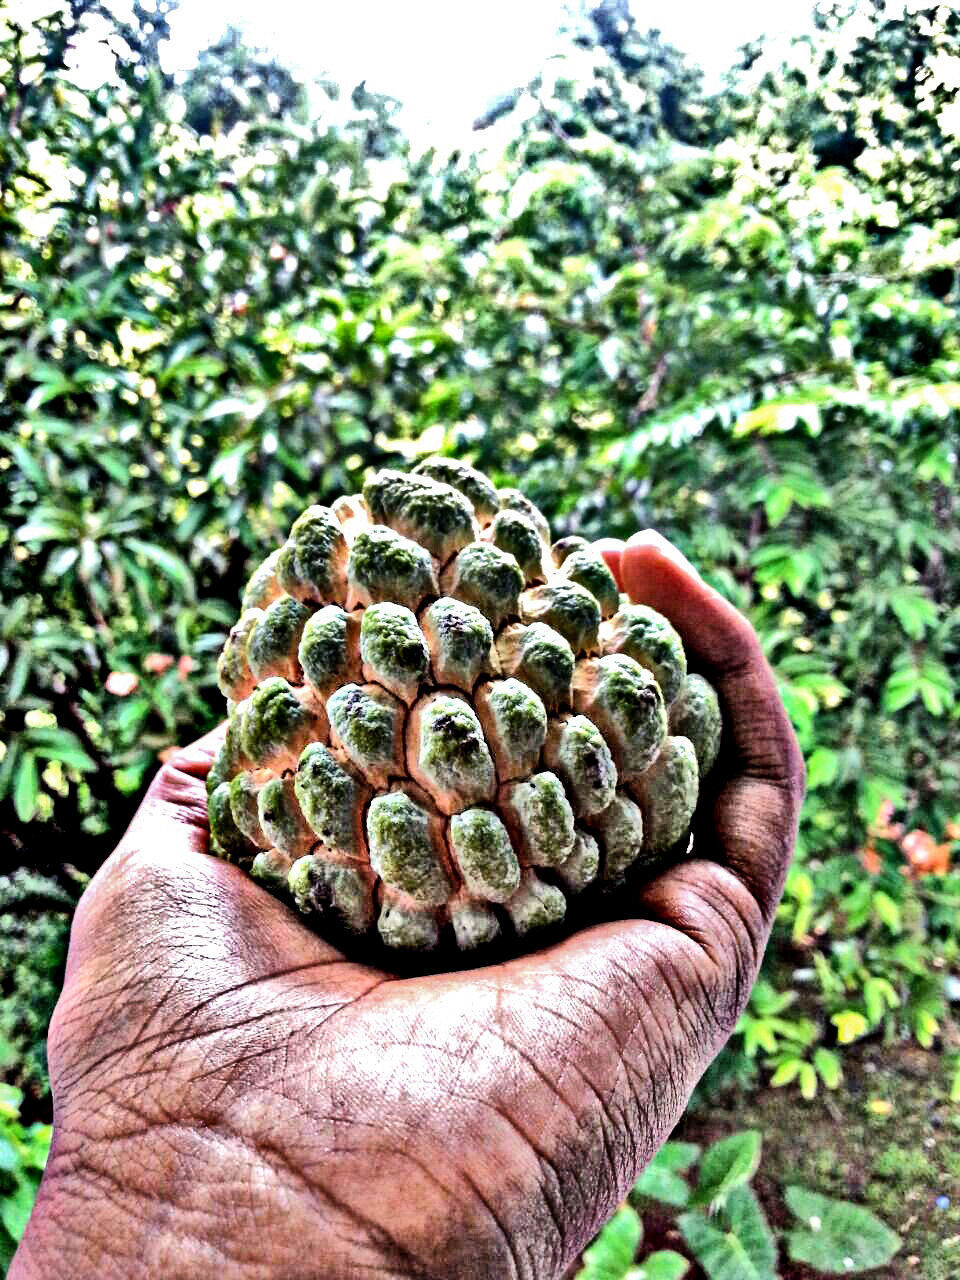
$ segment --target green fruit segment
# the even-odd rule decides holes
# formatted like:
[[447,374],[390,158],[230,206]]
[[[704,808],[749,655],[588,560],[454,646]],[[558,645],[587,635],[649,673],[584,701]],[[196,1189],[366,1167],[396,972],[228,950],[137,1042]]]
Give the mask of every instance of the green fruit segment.
[[566,860],[556,867],[556,871],[569,891],[575,894],[580,892],[596,879],[600,863],[600,853],[598,844],[595,838],[586,831],[576,830],[574,848]]
[[457,946],[462,950],[468,951],[491,944],[501,933],[500,924],[493,910],[481,903],[467,901],[452,904],[450,911]]
[[[258,814],[260,829],[273,847],[293,859],[307,852],[316,841],[316,835],[306,820],[296,794],[296,775],[285,775],[281,777],[273,777],[260,788],[258,799]],[[313,744],[321,750],[327,750],[319,744]]]
[[333,744],[344,750],[351,761],[374,786],[384,786],[389,776],[402,773],[402,754],[401,733],[403,721],[403,706],[393,695],[376,685],[360,685],[352,683],[340,688],[327,699],[327,707]]
[[399,891],[423,906],[440,906],[451,894],[452,886],[434,844],[435,833],[430,815],[403,792],[395,791],[377,797],[371,802],[367,817],[367,832],[371,866],[387,885]]
[[477,715],[466,700],[458,696],[433,693],[416,706],[411,714],[407,735],[407,751],[413,777],[429,794],[442,813],[451,814],[476,802],[492,800],[497,785],[493,761]]
[[614,576],[602,557],[588,548],[573,550],[564,557],[560,570],[560,576],[584,588],[594,597],[599,605],[602,618],[608,618],[617,611],[619,604],[619,592]]
[[267,556],[261,564],[255,569],[248,582],[242,598],[242,611],[266,608],[272,601],[282,594],[282,588],[277,579],[276,571],[282,548],[278,548]]
[[423,475],[406,474],[390,470],[382,470],[371,476],[364,486],[363,496],[371,518],[375,523],[387,525],[426,548],[439,561],[444,562],[457,551],[476,540],[479,531],[470,501],[457,489]]
[[229,784],[229,798],[231,814],[237,827],[251,843],[262,849],[270,848],[271,842],[262,830],[259,820],[258,796],[260,788],[247,773],[243,772],[234,777]]
[[211,793],[208,798],[208,812],[210,827],[211,847],[222,856],[231,861],[236,861],[254,856],[256,850],[237,826],[232,813],[230,790],[230,783],[221,783]]
[[432,479],[449,485],[460,492],[471,502],[476,516],[481,523],[487,523],[499,509],[499,499],[495,488],[485,475],[467,464],[452,458],[438,456],[426,459],[413,468],[413,475],[424,475]]
[[349,588],[348,595],[348,608],[389,600],[415,611],[425,598],[439,593],[433,563],[428,550],[385,526],[374,526],[357,534],[350,551],[347,572]]
[[621,792],[615,798],[609,807],[592,821],[591,826],[597,837],[603,853],[603,870],[606,879],[617,879],[639,860],[644,852],[644,829],[642,811],[629,796]]
[[561,921],[566,913],[566,900],[561,890],[538,879],[534,873],[528,871],[524,875],[522,883],[517,892],[505,905],[514,928],[518,935],[522,936],[532,931],[548,927]]
[[368,872],[354,865],[331,860],[316,854],[309,854],[295,861],[288,876],[288,887],[297,908],[304,915],[329,913],[344,927],[353,933],[362,934],[367,932],[373,923],[374,909],[371,879]]
[[483,684],[477,692],[475,700],[478,715],[494,758],[499,780],[503,782],[529,773],[536,765],[548,732],[548,717],[543,701],[529,686],[518,679],[510,678]]
[[610,749],[596,725],[584,715],[566,716],[551,724],[544,757],[547,764],[560,778],[570,796],[575,813],[579,816],[599,813],[612,802],[617,783],[617,772]]
[[590,591],[574,582],[556,582],[552,584],[532,588],[524,592],[520,599],[521,620],[526,623],[545,623],[561,634],[576,653],[592,652],[598,647],[598,635],[601,619],[600,606]]
[[675,736],[667,738],[659,755],[646,771],[632,783],[631,790],[643,812],[647,847],[652,854],[663,854],[683,838],[689,830],[698,797],[698,767],[694,747],[686,737]]
[[535,524],[525,515],[517,511],[505,510],[498,513],[491,524],[488,536],[492,544],[515,558],[528,584],[543,579],[544,575],[543,559],[544,545]]
[[319,840],[332,852],[348,858],[361,858],[364,853],[362,811],[370,791],[349,767],[340,763],[328,747],[315,742],[305,749],[299,761],[294,783],[295,797],[307,822]]
[[494,812],[482,809],[472,809],[453,816],[449,825],[449,838],[453,857],[463,877],[465,886],[471,895],[501,903],[518,888],[520,880],[520,867],[504,824]]
[[574,816],[562,784],[555,774],[543,771],[525,781],[509,784],[503,789],[502,808],[521,849],[526,863],[548,867],[558,866],[568,857],[575,845]]
[[445,593],[474,605],[486,616],[494,628],[498,628],[506,617],[518,615],[520,593],[524,586],[523,574],[514,557],[487,543],[473,543],[458,554],[444,574],[443,583]]
[[509,510],[518,511],[532,521],[538,532],[545,543],[549,544],[550,540],[549,523],[534,503],[517,488],[504,488],[497,491],[501,510]]
[[579,663],[575,674],[573,699],[575,709],[593,721],[605,738],[611,750],[621,779],[625,780],[637,776],[652,762],[666,736],[667,720],[663,696],[652,674],[629,657],[617,654]]
[[360,651],[366,678],[382,684],[407,702],[414,701],[419,683],[426,677],[430,655],[425,638],[413,613],[406,607],[387,602],[370,605],[363,611],[360,632]]
[[497,650],[504,673],[516,677],[531,687],[551,711],[569,703],[571,699],[571,686],[575,665],[574,653],[566,639],[551,627],[543,623],[535,623],[528,626],[517,624],[506,627],[497,640]]
[[443,597],[429,606],[422,616],[422,625],[432,659],[433,677],[437,684],[456,686],[470,693],[480,675],[490,667],[494,631],[485,616],[475,607],[449,597]]
[[577,551],[588,548],[590,544],[586,538],[578,535],[571,535],[560,539],[553,543],[551,551],[554,562],[557,567],[561,566],[570,555]]
[[299,682],[303,675],[297,653],[302,633],[312,609],[290,596],[284,595],[276,599],[257,617],[247,640],[247,658],[252,675],[258,682],[269,676],[280,676],[291,682]]
[[358,626],[354,618],[338,606],[329,605],[312,614],[305,623],[298,650],[298,658],[306,678],[321,697],[325,697],[340,685],[349,681],[358,674],[359,658]]
[[246,609],[230,632],[218,660],[217,671],[219,688],[225,696],[235,701],[248,697],[255,687],[256,680],[251,670],[247,652],[248,642],[259,621],[264,615],[262,609]]
[[693,744],[697,759],[701,778],[710,772],[716,760],[720,745],[722,724],[718,698],[715,689],[699,674],[689,674],[685,679],[676,698],[669,710],[669,727],[672,734],[685,737]]
[[342,527],[331,509],[321,506],[310,506],[293,524],[287,542],[281,550],[276,567],[277,578],[284,590],[298,599],[324,603],[342,603],[345,595],[345,573],[347,557],[347,544]]
[[266,767],[272,764],[292,764],[307,742],[322,735],[322,721],[317,710],[300,700],[288,682],[281,677],[270,677],[257,686],[247,702],[242,718],[242,746],[247,757],[259,767]]
[[611,654],[623,653],[654,674],[668,705],[678,695],[686,675],[686,658],[680,636],[665,617],[647,606],[631,604],[619,610],[605,629],[602,637],[604,653]]
[[290,856],[275,848],[259,852],[250,867],[251,876],[271,892],[283,894],[288,890],[288,878],[292,864]]
[[439,932],[435,917],[429,911],[413,910],[404,904],[387,900],[382,907],[377,924],[378,930],[384,943],[394,949],[410,951],[430,951],[438,944]]

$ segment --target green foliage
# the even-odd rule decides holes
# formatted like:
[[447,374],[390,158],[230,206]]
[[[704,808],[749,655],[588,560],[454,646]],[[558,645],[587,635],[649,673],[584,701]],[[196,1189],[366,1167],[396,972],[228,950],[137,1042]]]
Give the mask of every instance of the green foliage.
[[624,1205],[609,1221],[595,1242],[584,1254],[584,1265],[580,1273],[582,1280],[620,1280],[628,1274],[642,1237],[642,1225],[638,1215],[630,1208]]
[[38,1097],[48,1092],[45,1043],[46,1031],[62,982],[72,910],[84,881],[78,874],[64,871],[58,879],[21,868],[9,876],[0,876],[0,1068],[14,1084],[27,1088]]
[[27,1126],[20,1121],[21,1091],[11,1085],[0,1083],[0,1269],[5,1275],[30,1215],[50,1147],[52,1126],[35,1122]]
[[886,1265],[900,1248],[900,1238],[868,1211],[856,1205],[831,1199],[800,1187],[793,1186],[786,1189],[785,1200],[792,1213],[805,1225],[792,1229],[787,1236],[790,1259],[804,1262],[820,1271],[850,1273]]
[[710,1280],[774,1280],[777,1252],[774,1238],[756,1198],[750,1187],[740,1185],[732,1192],[714,1220],[693,1212],[682,1215],[677,1222],[684,1240]]
[[715,1211],[723,1207],[731,1193],[737,1188],[750,1181],[757,1169],[760,1157],[761,1134],[754,1130],[735,1134],[712,1145],[703,1156],[700,1163],[698,1184],[689,1202],[693,1206],[705,1206]]
[[691,1193],[689,1183],[682,1175],[696,1162],[700,1155],[700,1148],[695,1144],[672,1141],[666,1144],[657,1152],[632,1189],[630,1201],[642,1203],[644,1199],[657,1200],[675,1207],[685,1207],[689,1202]]
[[[642,1209],[652,1201],[687,1210],[676,1217],[676,1225],[688,1250],[710,1280],[776,1280],[781,1244],[750,1184],[760,1162],[760,1134],[748,1130],[717,1141],[702,1154],[690,1143],[667,1142],[633,1187],[629,1204],[621,1207],[584,1255],[577,1280],[636,1280],[685,1275],[691,1261],[672,1251],[654,1252],[634,1263],[643,1238]],[[784,1191],[784,1202],[803,1224],[785,1233],[783,1239],[791,1259],[805,1262],[819,1273],[829,1275],[851,1274],[887,1263],[900,1246],[900,1238],[868,1210],[849,1202],[834,1200],[793,1185]],[[699,1162],[698,1179],[695,1189],[682,1175]]]

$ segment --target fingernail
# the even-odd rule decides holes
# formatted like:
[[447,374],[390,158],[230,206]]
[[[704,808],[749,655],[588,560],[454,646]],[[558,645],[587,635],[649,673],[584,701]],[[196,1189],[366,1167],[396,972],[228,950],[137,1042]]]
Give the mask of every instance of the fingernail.
[[626,546],[627,550],[637,547],[649,548],[673,563],[695,579],[700,580],[700,575],[690,561],[670,542],[654,529],[646,529],[633,534],[627,541]]

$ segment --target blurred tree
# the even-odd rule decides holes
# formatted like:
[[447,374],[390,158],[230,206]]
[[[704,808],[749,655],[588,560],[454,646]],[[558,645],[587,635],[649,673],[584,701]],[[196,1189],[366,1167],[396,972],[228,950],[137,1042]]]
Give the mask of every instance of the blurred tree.
[[186,121],[199,135],[214,135],[231,129],[238,123],[269,119],[280,120],[295,113],[303,105],[304,89],[284,66],[248,47],[240,30],[230,26],[219,40],[199,53],[196,64],[184,77],[181,89],[186,105]]

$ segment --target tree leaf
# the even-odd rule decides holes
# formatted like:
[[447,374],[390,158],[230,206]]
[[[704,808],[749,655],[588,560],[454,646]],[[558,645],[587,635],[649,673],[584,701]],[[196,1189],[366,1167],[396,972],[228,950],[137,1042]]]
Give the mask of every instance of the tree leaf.
[[788,1207],[805,1224],[788,1232],[787,1239],[790,1258],[824,1271],[846,1274],[886,1265],[901,1247],[900,1237],[870,1211],[849,1202],[835,1200],[797,1186],[786,1188],[785,1197]]
[[660,1250],[649,1255],[639,1267],[631,1268],[627,1273],[626,1280],[682,1280],[689,1270],[691,1264],[686,1258],[672,1250]]
[[36,1195],[36,1189],[30,1181],[25,1179],[18,1182],[13,1193],[0,1197],[0,1222],[16,1243],[21,1239],[32,1211]]
[[93,771],[96,767],[95,762],[83,748],[77,736],[72,731],[56,728],[27,729],[23,735],[24,744],[39,758],[59,760],[64,766],[84,772]]
[[584,1265],[578,1274],[578,1280],[624,1280],[633,1263],[643,1234],[641,1220],[635,1211],[628,1206],[622,1206],[604,1227],[594,1242],[583,1254]]
[[710,1280],[774,1280],[773,1272],[759,1264],[751,1257],[743,1242],[732,1232],[725,1232],[715,1225],[701,1211],[691,1211],[680,1216],[677,1220],[677,1225],[685,1242]]
[[749,1186],[741,1185],[731,1192],[726,1203],[725,1214],[732,1232],[740,1241],[754,1265],[761,1273],[765,1270],[772,1274],[777,1268],[777,1248],[775,1238],[754,1191]]
[[731,1191],[751,1179],[759,1164],[761,1149],[761,1133],[757,1130],[748,1130],[732,1135],[713,1144],[706,1152],[700,1164],[699,1183],[690,1200],[691,1205],[721,1206]]
[[39,778],[36,759],[32,753],[27,752],[19,759],[14,781],[13,796],[15,811],[21,822],[28,823],[33,817],[39,792]]
[[645,1197],[682,1208],[689,1202],[690,1186],[680,1174],[691,1166],[699,1156],[700,1149],[695,1143],[668,1142],[654,1157],[635,1183],[630,1197]]
[[180,588],[189,600],[194,600],[196,593],[195,582],[189,568],[181,558],[174,553],[153,543],[149,543],[137,538],[127,538],[127,546],[132,550],[154,565],[169,579]]

